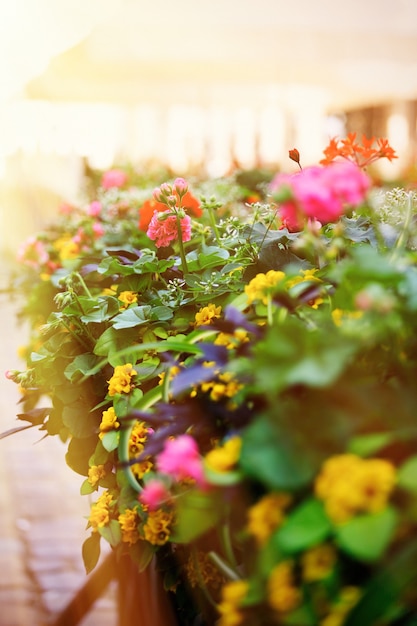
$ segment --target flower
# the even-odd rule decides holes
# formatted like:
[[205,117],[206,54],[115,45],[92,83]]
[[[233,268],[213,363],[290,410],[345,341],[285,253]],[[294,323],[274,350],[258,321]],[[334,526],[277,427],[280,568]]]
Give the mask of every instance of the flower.
[[282,523],[284,519],[284,511],[291,502],[291,498],[288,494],[279,492],[272,492],[261,497],[259,501],[250,507],[247,514],[248,515],[247,530],[255,539],[259,545],[264,545],[272,534]]
[[283,561],[274,567],[269,576],[268,583],[268,601],[273,609],[280,613],[287,613],[293,610],[300,604],[301,598],[300,590],[295,587],[294,580],[293,563],[290,561]]
[[222,588],[222,596],[221,601],[217,607],[220,614],[220,619],[217,626],[237,626],[242,623],[244,615],[240,609],[240,606],[246,595],[249,587],[247,580],[237,580],[226,583]]
[[194,438],[189,435],[182,435],[174,439],[170,439],[165,442],[164,448],[157,458],[157,467],[159,471],[170,476],[176,480],[182,480],[192,478],[201,486],[205,484],[202,460],[199,453],[198,446]]
[[148,237],[155,242],[156,247],[166,247],[178,239],[178,229],[181,233],[181,238],[183,242],[189,241],[191,237],[191,218],[187,215],[181,218],[174,215],[169,211],[159,212],[154,210],[154,213],[149,224],[147,231]]
[[279,211],[284,225],[291,231],[301,230],[307,220],[317,221],[323,224],[337,221],[345,212],[349,208],[354,208],[364,201],[366,193],[370,185],[370,180],[358,166],[351,162],[335,162],[326,167],[314,166],[309,167],[293,175],[278,174],[272,181],[270,187],[273,193],[279,192],[280,188],[284,185],[289,188],[291,194],[290,198],[281,203]]
[[221,314],[221,306],[217,306],[211,303],[206,306],[202,307],[197,313],[196,312],[194,325],[197,327],[198,326],[210,324],[216,319],[220,318]]
[[249,304],[257,300],[259,300],[266,304],[268,295],[272,292],[275,286],[282,282],[285,277],[285,273],[278,270],[270,270],[266,273],[259,273],[245,286],[244,290],[247,296]]
[[145,485],[139,496],[139,501],[151,511],[158,509],[162,504],[170,499],[170,493],[165,484],[161,480],[155,479],[150,479]]
[[87,214],[92,217],[97,217],[102,211],[102,203],[96,200],[92,202],[91,202],[87,208]]
[[94,465],[89,468],[88,473],[88,481],[90,485],[94,487],[98,484],[100,480],[106,476],[106,473],[104,465]]
[[130,304],[134,304],[137,303],[138,299],[138,294],[132,291],[123,291],[118,295],[118,299],[122,302],[124,306],[121,308],[127,308]]
[[116,430],[120,427],[120,423],[117,421],[117,417],[113,405],[107,410],[103,411],[102,418],[99,429],[100,429],[99,436],[101,440],[105,433],[112,430]]
[[[146,200],[139,209],[139,229],[146,232],[148,228],[155,211],[162,212],[167,210],[166,204],[158,201],[154,199]],[[181,206],[190,216],[198,218],[202,216],[202,211],[199,200],[189,191],[188,191],[180,198],[177,193],[179,204],[181,201]]]
[[302,557],[302,574],[305,581],[312,582],[320,580],[328,576],[331,572],[336,562],[336,550],[329,544],[320,544],[306,551]]
[[127,183],[128,177],[126,173],[119,169],[115,168],[107,171],[103,174],[101,181],[101,186],[107,190],[113,188],[121,188]]
[[239,459],[242,442],[240,437],[234,436],[228,439],[220,446],[216,447],[207,453],[204,460],[205,462],[205,466],[211,470],[218,472],[227,472],[234,468]]
[[152,545],[164,545],[169,539],[174,518],[174,515],[172,511],[167,511],[160,509],[149,512],[147,519],[143,527],[144,538]]
[[134,545],[140,538],[138,530],[139,517],[136,509],[131,509],[127,508],[123,513],[119,514],[118,521],[119,521],[122,533],[122,542],[127,543],[130,545]]
[[92,506],[90,511],[89,520],[89,524],[92,528],[93,532],[98,532],[98,529],[103,527],[109,524],[110,520],[110,508],[113,502],[113,497],[109,491],[104,491],[97,500]]
[[126,363],[128,364],[117,366],[115,368],[114,373],[110,380],[108,381],[109,385],[108,392],[110,396],[123,393],[130,393],[132,388],[132,384],[131,380],[137,373],[133,368],[132,363]]

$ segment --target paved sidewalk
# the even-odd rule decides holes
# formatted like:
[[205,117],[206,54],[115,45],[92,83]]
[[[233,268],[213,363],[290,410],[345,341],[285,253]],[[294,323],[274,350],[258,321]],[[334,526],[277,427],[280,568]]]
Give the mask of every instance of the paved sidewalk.
[[[81,546],[88,534],[85,529],[89,506],[88,497],[78,494],[83,479],[66,466],[64,457],[65,447],[57,438],[42,439],[42,435],[37,429],[30,429],[0,440],[0,626],[46,626],[52,622],[87,580],[82,561]],[[4,373],[7,369],[20,369],[22,365],[17,356],[18,345],[25,344],[27,334],[17,327],[15,315],[16,307],[9,302],[6,295],[0,294],[0,315],[2,346],[0,354],[0,433],[24,423],[16,420],[19,396],[17,386],[5,378]],[[105,595],[97,601],[88,615],[80,622],[80,626],[116,626],[115,585],[111,583]],[[5,277],[2,273],[0,277],[0,287],[4,287]]]

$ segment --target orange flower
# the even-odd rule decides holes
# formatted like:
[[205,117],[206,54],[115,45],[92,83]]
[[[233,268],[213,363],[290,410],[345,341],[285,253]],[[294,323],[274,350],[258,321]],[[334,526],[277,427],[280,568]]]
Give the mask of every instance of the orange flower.
[[326,157],[319,162],[323,165],[328,165],[338,158],[343,158],[351,161],[357,164],[360,168],[364,168],[381,158],[386,158],[391,161],[397,156],[387,140],[383,138],[375,139],[375,137],[367,138],[366,135],[362,135],[361,143],[357,142],[356,137],[356,133],[348,133],[347,137],[340,141],[335,138],[331,139],[328,146],[324,150],[324,156]]

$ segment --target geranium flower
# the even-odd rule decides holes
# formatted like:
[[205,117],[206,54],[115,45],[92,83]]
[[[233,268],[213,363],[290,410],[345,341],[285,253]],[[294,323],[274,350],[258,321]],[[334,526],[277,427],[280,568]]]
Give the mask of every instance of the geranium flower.
[[[169,211],[164,211],[162,214],[155,210],[147,231],[148,237],[155,242],[156,247],[167,247],[174,241],[178,239],[178,232],[177,217]],[[191,239],[191,219],[187,214],[182,218],[180,218],[180,224],[183,243]]]
[[119,188],[123,187],[126,183],[128,179],[127,174],[123,171],[119,169],[112,169],[105,172],[102,177],[101,182],[101,186],[105,189],[115,188]]
[[[144,202],[144,203],[139,210],[139,229],[143,231],[147,230],[155,211],[163,212],[167,210],[166,204],[159,202],[153,198]],[[187,214],[191,215],[193,217],[201,217],[202,211],[199,200],[193,196],[191,192],[187,191],[182,197],[181,202],[181,208],[185,210]],[[176,194],[179,203],[179,197],[177,193]],[[175,194],[175,188],[173,192]]]
[[163,502],[167,501],[170,497],[170,493],[165,484],[160,480],[156,479],[152,479],[147,482],[139,496],[139,501],[144,505],[148,507],[151,511],[159,508]]
[[165,443],[163,451],[157,456],[157,466],[159,471],[172,477],[178,481],[193,477],[200,486],[204,485],[204,478],[203,465],[195,439],[189,435],[181,435],[175,439],[168,439]]

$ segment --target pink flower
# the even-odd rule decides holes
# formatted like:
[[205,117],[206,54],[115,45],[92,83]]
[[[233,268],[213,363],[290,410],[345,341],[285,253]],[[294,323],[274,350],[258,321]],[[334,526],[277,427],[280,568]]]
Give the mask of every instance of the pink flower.
[[[160,212],[155,210],[148,227],[147,234],[150,239],[154,241],[157,248],[169,246],[171,242],[177,240],[178,236],[177,218],[169,211]],[[191,218],[186,214],[180,221],[181,233],[183,242],[189,241],[191,237]]]
[[178,481],[192,477],[201,486],[205,485],[202,460],[199,453],[197,444],[194,438],[189,435],[182,435],[174,439],[170,439],[165,442],[164,450],[157,456],[157,466],[159,471],[172,477]]
[[91,203],[87,209],[87,213],[89,216],[96,217],[100,214],[102,210],[102,206],[101,202],[97,201],[96,201],[91,202]]
[[152,479],[147,482],[138,498],[141,503],[149,508],[149,510],[155,510],[159,508],[162,503],[170,499],[170,493],[169,491],[163,482],[157,479]]
[[19,248],[17,255],[17,260],[22,263],[37,270],[43,265],[47,264],[49,260],[49,255],[43,243],[31,235]]
[[305,169],[293,175],[277,175],[273,180],[270,187],[272,192],[277,192],[285,186],[289,189],[290,197],[282,202],[280,209],[280,214],[284,225],[291,231],[301,230],[306,221],[318,221],[323,224],[337,221],[348,207],[353,208],[359,205],[364,199],[370,183],[369,179],[355,164],[348,162],[338,162],[325,167],[313,166]]
[[95,238],[99,238],[103,236],[105,234],[105,230],[103,225],[99,222],[94,222],[92,225],[92,230]]
[[101,181],[101,185],[104,189],[117,188],[123,187],[126,183],[128,178],[127,174],[123,171],[119,169],[111,169],[104,173]]

